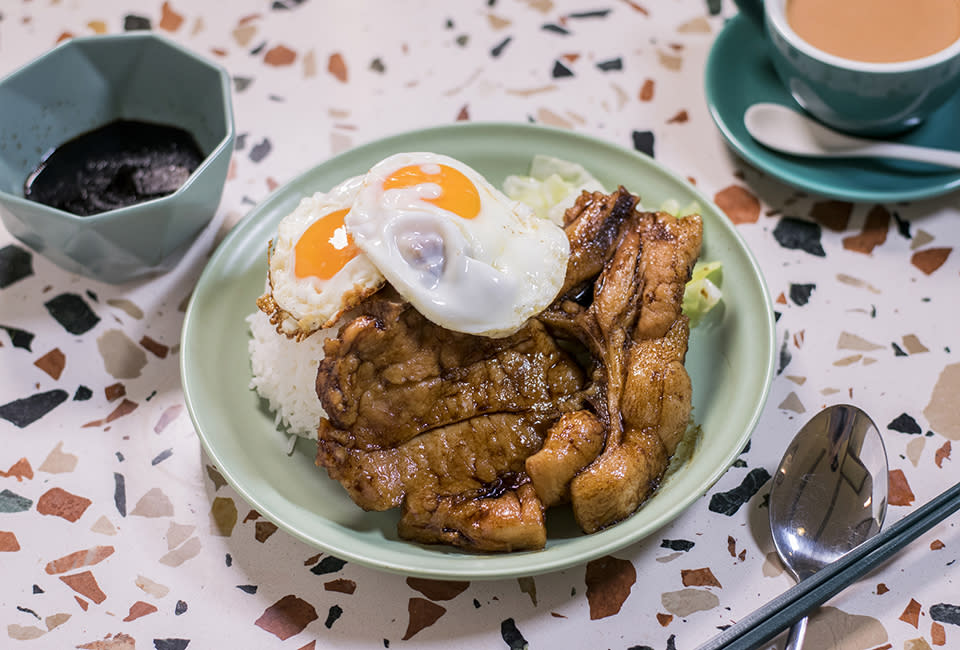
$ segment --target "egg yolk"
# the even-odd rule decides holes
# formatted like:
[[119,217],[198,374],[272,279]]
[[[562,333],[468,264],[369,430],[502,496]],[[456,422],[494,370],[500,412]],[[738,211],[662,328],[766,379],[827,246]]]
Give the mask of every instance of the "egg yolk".
[[300,238],[294,248],[295,257],[294,270],[295,275],[300,278],[315,277],[325,280],[332,278],[348,262],[359,253],[351,236],[345,231],[344,218],[350,209],[342,209],[328,213],[310,225]]
[[473,219],[480,213],[481,202],[477,188],[463,173],[452,167],[440,164],[430,166],[439,168],[439,172],[428,172],[420,165],[410,165],[399,169],[386,178],[383,185],[384,190],[407,188],[426,183],[434,183],[442,189],[439,197],[422,199],[428,202],[465,219]]

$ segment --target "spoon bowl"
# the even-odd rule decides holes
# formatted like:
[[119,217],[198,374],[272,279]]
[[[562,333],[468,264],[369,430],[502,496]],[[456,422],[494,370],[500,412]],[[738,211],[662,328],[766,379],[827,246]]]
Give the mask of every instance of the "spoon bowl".
[[846,135],[833,130],[805,115],[786,106],[773,103],[757,103],[748,107],[744,114],[744,124],[751,137],[770,149],[797,156],[812,157],[869,157],[903,159],[949,167],[960,168],[960,152],[891,142],[875,141]]
[[[878,428],[865,412],[852,405],[841,404],[825,408],[801,428],[785,452],[773,480],[769,502],[769,524],[775,548],[786,568],[800,582],[878,533],[885,519],[888,491],[888,466],[885,448]],[[807,620],[802,619],[791,631],[786,649],[800,648]]]

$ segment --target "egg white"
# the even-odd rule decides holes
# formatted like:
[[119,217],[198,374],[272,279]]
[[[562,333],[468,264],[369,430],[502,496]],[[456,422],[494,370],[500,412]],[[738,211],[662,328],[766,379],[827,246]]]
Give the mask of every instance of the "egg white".
[[[399,153],[382,160],[365,175],[351,210],[344,221],[355,242],[398,292],[429,320],[450,330],[485,336],[504,336],[514,332],[553,301],[564,281],[569,253],[569,242],[563,229],[548,220],[536,216],[530,208],[505,196],[479,173],[454,158],[432,153]],[[384,182],[394,171],[412,165],[426,165],[428,170],[444,164],[459,171],[473,183],[479,193],[480,211],[475,218],[466,219],[428,202],[442,192],[438,184],[429,182],[405,188],[384,190]]]
[[[269,292],[257,303],[268,313],[278,331],[292,338],[302,339],[319,329],[333,326],[344,312],[381,287],[385,282],[384,277],[367,256],[360,251],[329,279],[325,280],[317,277],[297,277],[295,273],[295,248],[300,238],[309,227],[320,218],[337,210],[350,208],[361,187],[361,177],[355,177],[346,180],[327,193],[320,192],[302,199],[295,209],[280,222],[269,252]],[[347,231],[339,228],[330,243],[337,248],[347,245]]]

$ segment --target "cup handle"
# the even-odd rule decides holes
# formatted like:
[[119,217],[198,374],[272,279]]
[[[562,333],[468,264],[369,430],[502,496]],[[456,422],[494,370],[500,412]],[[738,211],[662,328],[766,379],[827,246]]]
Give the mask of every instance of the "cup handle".
[[734,0],[734,1],[740,12],[748,17],[756,26],[762,30],[764,26],[764,0]]

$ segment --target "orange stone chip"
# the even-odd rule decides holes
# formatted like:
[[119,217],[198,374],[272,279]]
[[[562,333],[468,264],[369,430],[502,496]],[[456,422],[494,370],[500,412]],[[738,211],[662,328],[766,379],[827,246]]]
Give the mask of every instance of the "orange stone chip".
[[830,230],[837,232],[841,232],[846,229],[853,210],[853,204],[849,202],[833,200],[828,200],[815,203],[811,209],[810,216],[818,223]]
[[161,18],[158,25],[161,29],[172,32],[177,30],[182,24],[184,20],[183,16],[172,9],[169,2],[164,2],[161,11]]
[[24,456],[14,463],[6,472],[0,471],[0,476],[16,478],[18,482],[22,481],[24,479],[33,479],[34,476],[32,467],[27,459]]
[[889,471],[889,495],[888,504],[898,506],[908,506],[913,503],[915,496],[912,491],[902,470],[896,469]]
[[16,536],[13,532],[5,531],[0,531],[0,552],[15,552],[20,550],[20,546]]
[[342,82],[347,82],[348,78],[348,73],[346,64],[343,55],[338,52],[333,54],[329,57],[327,69],[329,73]]
[[113,546],[96,546],[89,549],[77,551],[52,561],[47,564],[45,568],[46,573],[51,575],[66,572],[79,568],[96,564],[113,554],[115,550]]
[[636,581],[636,569],[630,561],[608,556],[587,563],[585,580],[587,590],[586,594],[590,610],[590,620],[596,620],[617,614],[630,593],[633,585]]
[[348,579],[337,579],[324,583],[325,591],[330,591],[348,594],[353,594],[356,589],[356,582]]
[[681,570],[682,584],[687,587],[696,586],[706,586],[722,588],[722,586],[713,574],[710,568],[705,568],[690,570]]
[[122,383],[118,382],[107,386],[104,390],[105,396],[108,401],[113,401],[121,397],[125,396],[126,392],[125,387]]
[[943,625],[935,621],[931,625],[931,641],[934,646],[944,646],[946,643],[946,634]]
[[655,83],[653,79],[647,78],[644,82],[638,96],[641,101],[647,102],[652,100],[654,96]]
[[264,612],[255,622],[257,626],[284,640],[301,632],[310,623],[318,618],[315,608],[308,602],[292,594],[285,596],[269,607]]
[[66,362],[65,356],[59,348],[54,348],[34,362],[34,365],[42,370],[55,380],[59,379],[65,366]]
[[52,488],[42,495],[37,502],[37,510],[40,514],[58,516],[72,522],[76,522],[93,502],[89,499],[75,495],[60,488]]
[[269,521],[263,520],[265,521],[257,521],[255,525],[255,538],[258,542],[263,543],[267,541],[267,539],[275,533],[278,528],[276,525]]
[[405,582],[413,589],[420,592],[429,599],[434,601],[441,600],[449,600],[455,597],[464,591],[469,587],[470,582],[466,581],[449,581],[426,579],[422,578],[408,577]]
[[714,198],[715,202],[734,224],[754,223],[758,221],[761,209],[761,205],[758,199],[749,191],[741,186],[731,185],[717,193]]
[[918,251],[911,256],[911,263],[917,268],[927,275],[930,275],[942,266],[952,251],[953,248],[943,247],[931,248]]
[[168,346],[157,341],[148,336],[144,335],[140,341],[140,345],[158,357],[162,359],[166,357],[169,351],[169,346]]
[[951,443],[948,439],[935,453],[935,462],[938,467],[942,468],[942,464],[944,460],[950,459],[951,449]]
[[414,597],[409,600],[408,605],[409,620],[407,628],[402,640],[408,640],[423,629],[432,625],[442,616],[446,613],[447,609],[443,607],[423,598]]
[[911,625],[916,628],[918,627],[919,618],[921,610],[921,606],[919,602],[911,598],[910,602],[900,616],[899,619]]
[[109,423],[134,411],[138,407],[137,403],[125,398],[124,398],[122,402],[109,414],[105,420],[105,423]]
[[877,205],[867,215],[863,230],[860,234],[844,238],[842,243],[845,249],[870,255],[874,248],[882,244],[886,241],[891,215],[883,206]]
[[89,570],[84,572],[60,577],[60,580],[69,586],[75,591],[95,603],[100,604],[106,599],[106,594],[102,591],[93,575]]
[[269,65],[276,66],[283,66],[292,64],[296,59],[297,55],[295,51],[282,45],[277,45],[267,51],[264,57],[264,62]]
[[129,622],[141,617],[157,611],[158,609],[155,605],[141,601],[136,601],[130,608],[127,616],[121,620],[125,622]]

